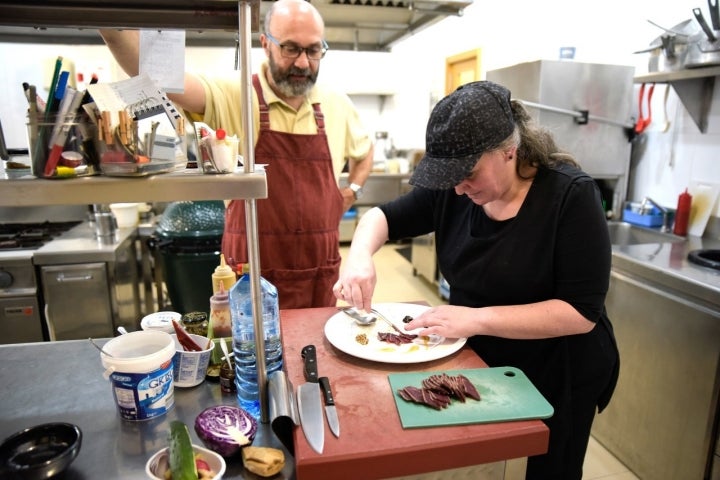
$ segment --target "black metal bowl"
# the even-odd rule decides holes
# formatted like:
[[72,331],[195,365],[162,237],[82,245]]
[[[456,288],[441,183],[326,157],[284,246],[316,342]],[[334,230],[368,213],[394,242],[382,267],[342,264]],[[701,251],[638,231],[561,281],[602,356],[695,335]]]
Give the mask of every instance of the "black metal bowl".
[[0,478],[24,480],[38,480],[50,478],[65,470],[77,456],[81,447],[82,435],[80,428],[75,425],[67,423],[46,423],[17,432],[4,440],[0,447]]
[[704,249],[699,250],[694,250],[688,253],[688,261],[697,265],[718,270],[720,270],[720,249]]

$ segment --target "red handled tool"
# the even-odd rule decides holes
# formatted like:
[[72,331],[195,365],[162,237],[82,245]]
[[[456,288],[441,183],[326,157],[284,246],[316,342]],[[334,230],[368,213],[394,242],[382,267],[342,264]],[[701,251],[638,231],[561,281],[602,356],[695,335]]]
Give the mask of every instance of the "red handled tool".
[[644,117],[643,110],[643,102],[645,95],[645,90],[646,84],[642,83],[639,92],[638,115],[638,119],[635,126],[635,132],[638,134],[642,133],[652,122],[651,103],[655,85],[654,83],[649,85],[647,97],[647,117]]

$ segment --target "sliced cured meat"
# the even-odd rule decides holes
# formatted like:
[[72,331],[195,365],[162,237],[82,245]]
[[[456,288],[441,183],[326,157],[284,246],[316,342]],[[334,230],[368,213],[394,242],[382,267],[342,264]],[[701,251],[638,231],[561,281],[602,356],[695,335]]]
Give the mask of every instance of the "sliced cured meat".
[[458,375],[458,377],[462,383],[463,389],[466,395],[475,400],[480,401],[481,397],[479,392],[469,379],[462,375]]
[[405,400],[423,404],[439,410],[447,407],[451,402],[454,397],[463,403],[469,398],[479,401],[481,397],[479,392],[469,379],[461,374],[454,376],[444,373],[432,375],[422,381],[422,388],[418,388],[413,386],[408,386],[398,390],[398,395]]
[[407,344],[412,342],[418,335],[402,334],[393,333],[385,332],[378,332],[378,339],[385,342],[392,343],[396,345]]
[[451,401],[450,397],[427,389],[422,389],[412,386],[408,386],[398,390],[398,393],[404,400],[426,405],[435,409],[440,410],[447,407]]

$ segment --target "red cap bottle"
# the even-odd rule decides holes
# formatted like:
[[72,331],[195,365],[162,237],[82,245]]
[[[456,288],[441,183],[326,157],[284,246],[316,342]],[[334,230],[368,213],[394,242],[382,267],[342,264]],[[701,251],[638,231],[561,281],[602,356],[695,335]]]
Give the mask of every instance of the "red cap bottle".
[[686,236],[688,232],[688,227],[692,201],[692,197],[688,192],[687,187],[685,191],[678,196],[678,202],[675,217],[673,232],[675,235]]

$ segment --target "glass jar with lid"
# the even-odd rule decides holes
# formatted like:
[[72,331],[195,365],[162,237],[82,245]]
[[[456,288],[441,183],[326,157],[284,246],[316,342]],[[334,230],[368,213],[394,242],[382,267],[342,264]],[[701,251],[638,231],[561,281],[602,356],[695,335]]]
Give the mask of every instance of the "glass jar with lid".
[[181,319],[183,325],[188,333],[194,334],[206,337],[208,336],[208,329],[209,323],[208,314],[205,312],[195,311],[197,312],[190,312],[183,315]]

